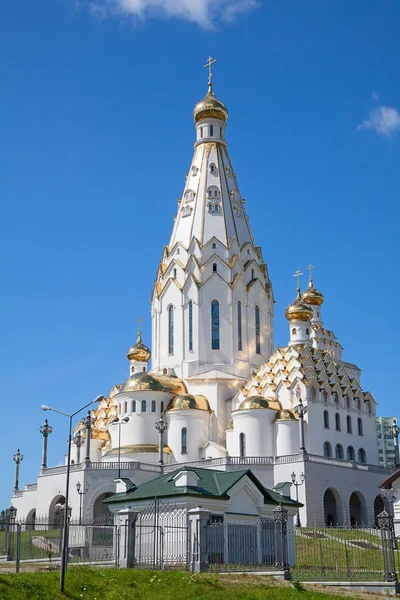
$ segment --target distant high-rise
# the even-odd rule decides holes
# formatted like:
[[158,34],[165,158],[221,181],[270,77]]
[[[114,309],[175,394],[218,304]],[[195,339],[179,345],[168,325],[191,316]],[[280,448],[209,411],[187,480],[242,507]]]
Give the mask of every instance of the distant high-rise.
[[397,421],[396,417],[376,417],[379,462],[380,466],[395,468],[396,464],[396,458],[394,438],[392,428],[394,421]]

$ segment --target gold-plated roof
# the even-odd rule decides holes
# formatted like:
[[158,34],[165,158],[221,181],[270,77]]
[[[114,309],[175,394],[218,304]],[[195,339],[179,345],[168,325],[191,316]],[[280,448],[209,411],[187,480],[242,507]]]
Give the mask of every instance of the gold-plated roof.
[[141,362],[148,362],[151,356],[150,350],[143,344],[140,331],[139,330],[137,340],[135,344],[128,349],[127,356],[128,360],[133,360]]
[[313,311],[309,304],[302,301],[300,294],[300,289],[298,288],[297,292],[297,296],[293,303],[288,306],[285,312],[286,318],[290,321],[310,321],[313,316]]
[[228,110],[224,103],[217,99],[212,90],[210,88],[207,94],[204,99],[197,103],[194,109],[193,116],[196,123],[202,119],[209,118],[215,118],[226,122],[228,118]]
[[176,377],[156,373],[140,372],[131,376],[123,385],[121,389],[121,393],[127,392],[146,391],[158,391],[176,395],[188,393],[186,387],[183,381]]
[[210,406],[208,401],[206,397],[202,395],[181,394],[174,397],[169,403],[167,407],[166,411],[181,410],[186,410],[193,409],[211,412]]
[[276,414],[275,421],[296,421],[296,417],[292,410],[286,409],[282,409]]
[[250,396],[241,402],[238,410],[257,409],[266,409],[271,408],[267,399],[261,396]]
[[302,295],[302,300],[308,304],[318,306],[322,305],[324,301],[324,295],[314,287],[312,279],[310,279],[309,283],[308,288]]

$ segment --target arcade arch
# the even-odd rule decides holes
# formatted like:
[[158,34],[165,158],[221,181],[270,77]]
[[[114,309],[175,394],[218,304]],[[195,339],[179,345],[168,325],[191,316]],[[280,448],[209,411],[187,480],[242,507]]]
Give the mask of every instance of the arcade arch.
[[342,504],[340,496],[338,492],[333,488],[328,488],[325,492],[323,497],[324,513],[324,521],[326,526],[336,526],[342,524]]
[[353,526],[358,526],[367,523],[367,511],[366,502],[364,496],[359,492],[356,491],[351,494],[349,501],[350,525]]

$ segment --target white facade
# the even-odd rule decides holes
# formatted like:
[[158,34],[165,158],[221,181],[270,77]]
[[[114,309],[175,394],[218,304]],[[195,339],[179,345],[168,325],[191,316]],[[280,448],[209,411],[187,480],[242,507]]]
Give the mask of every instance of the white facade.
[[[83,500],[83,512],[89,518],[96,515],[95,500],[115,490],[114,480],[120,455],[123,475],[141,483],[159,474],[159,436],[156,426],[161,414],[168,425],[162,457],[169,470],[178,463],[198,461],[199,466],[222,469],[251,468],[267,488],[291,479],[292,471],[307,478],[300,490],[302,524],[356,521],[371,522],[379,484],[388,472],[379,467],[374,398],[361,388],[359,367],[342,360],[342,348],[334,333],[324,328],[321,309],[324,299],[311,280],[308,289],[286,309],[289,323],[288,347],[273,350],[274,300],[272,286],[260,247],[254,241],[246,211],[227,149],[226,134],[227,108],[210,93],[195,108],[196,134],[193,157],[168,246],[163,249],[152,297],[152,369],[148,371],[150,352],[139,338],[128,352],[129,365],[126,383],[114,387],[95,412],[89,463],[84,464],[85,448],[73,445],[73,458],[71,507],[76,517],[80,500],[75,490],[76,479],[89,482],[90,492]],[[55,499],[64,495],[65,467],[43,468],[36,484],[14,494],[12,501],[21,519],[36,510],[36,515],[50,513]],[[305,449],[300,451],[300,422],[295,410],[301,400],[307,411],[304,418]],[[351,512],[352,493],[362,500],[362,516]]]

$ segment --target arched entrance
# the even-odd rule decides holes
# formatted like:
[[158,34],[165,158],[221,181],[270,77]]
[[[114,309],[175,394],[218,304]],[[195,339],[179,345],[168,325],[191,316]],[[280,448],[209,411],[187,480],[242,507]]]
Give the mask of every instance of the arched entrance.
[[65,497],[62,495],[57,495],[52,501],[49,508],[49,523],[57,527],[62,524],[65,507]]
[[324,508],[324,520],[326,526],[337,526],[341,521],[341,504],[340,497],[337,491],[333,488],[329,488],[325,491],[323,500]]
[[350,521],[350,525],[353,527],[362,525],[367,523],[367,518],[366,503],[363,495],[359,492],[353,492],[350,497],[349,503]]
[[375,497],[374,504],[374,518],[375,526],[378,526],[378,520],[377,518],[380,513],[385,509],[384,504],[382,497],[379,495]]
[[93,520],[95,523],[102,524],[113,523],[113,517],[107,505],[102,502],[114,494],[114,492],[107,492],[102,494],[95,500],[93,510]]
[[32,510],[28,512],[26,519],[26,524],[25,529],[28,530],[34,530],[35,528],[36,514],[36,509],[32,509]]

